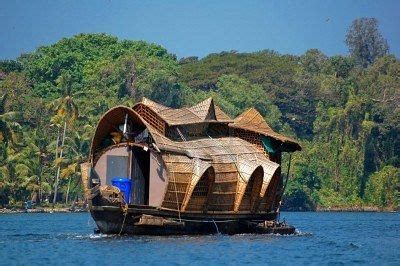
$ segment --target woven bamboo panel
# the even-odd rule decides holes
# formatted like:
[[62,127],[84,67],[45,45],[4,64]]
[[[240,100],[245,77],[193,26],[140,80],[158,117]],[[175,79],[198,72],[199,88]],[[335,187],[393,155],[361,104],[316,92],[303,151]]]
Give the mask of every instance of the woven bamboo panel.
[[187,167],[190,167],[192,163],[192,159],[187,157],[188,156],[177,155],[167,154],[165,157],[163,154],[163,158],[165,163],[173,164],[177,164],[190,165]]
[[209,211],[232,211],[233,209],[234,202],[235,198],[235,193],[229,194],[220,194],[216,195],[214,191],[209,199],[210,201],[208,208]]
[[169,178],[167,189],[162,206],[166,208],[175,209],[181,209],[181,207],[185,197],[189,183],[190,178],[192,174],[181,174],[178,179],[176,174],[168,174]]
[[249,131],[241,129],[235,129],[234,132],[235,136],[236,136],[251,143],[256,146],[256,148],[264,153],[268,156],[269,155],[265,152],[261,139],[260,134],[259,134]]
[[150,108],[142,104],[139,104],[134,107],[134,110],[149,124],[162,134],[165,134],[166,128],[166,124],[164,120],[154,111]]
[[[219,194],[221,195],[225,193],[228,194],[232,193],[236,194],[237,180],[233,181],[229,181],[231,182],[226,181],[222,182],[218,182],[216,181],[213,187],[213,194],[215,195]],[[218,176],[217,174],[216,176]]]
[[280,174],[278,173],[274,175],[266,191],[264,196],[261,200],[261,202],[259,208],[260,211],[270,211],[274,209],[275,208],[271,205],[276,205],[279,201],[277,203],[277,200],[275,196],[276,194],[278,183],[279,185]]
[[261,190],[261,186],[263,181],[263,173],[262,168],[257,168],[253,173],[248,182],[242,199],[239,207],[239,211],[253,211],[257,208],[256,204],[260,201],[259,196]]
[[[235,173],[237,172],[237,168],[234,163],[228,162],[230,163],[217,163],[213,162],[213,166],[215,171],[219,173],[221,175],[224,173]],[[235,178],[237,177],[237,173],[234,177]],[[225,180],[225,177],[224,178]]]
[[206,211],[207,209],[206,204],[207,206],[207,197],[205,196],[206,197],[195,196],[193,195],[190,199],[189,203],[186,209],[188,211]]
[[[164,147],[169,147],[186,154],[190,154],[196,157],[192,158],[185,155],[166,153],[163,156],[169,175],[169,182],[174,183],[171,176],[175,175],[176,184],[183,183],[186,185],[186,195],[182,201],[182,197],[173,196],[172,185],[168,189],[164,206],[168,203],[169,208],[174,208],[179,205],[182,210],[185,210],[192,195],[194,187],[200,179],[195,173],[195,165],[210,165],[214,168],[215,174],[215,180],[208,198],[209,210],[218,211],[231,211],[238,210],[248,182],[256,168],[262,167],[263,171],[263,184],[262,188],[258,189],[258,195],[265,192],[272,176],[279,165],[268,160],[263,151],[258,150],[251,144],[239,138],[232,138],[204,139],[182,142],[175,142],[154,133],[156,143],[162,142]],[[204,161],[200,158],[211,158],[213,161]],[[175,204],[172,204],[171,199],[175,199]],[[190,172],[194,174],[189,176]]]
[[241,206],[241,202],[243,198],[246,188],[248,184],[248,182],[247,181],[243,179],[239,179],[236,190],[236,192],[234,204],[234,210],[236,213],[239,209],[240,204]]
[[189,108],[190,111],[200,118],[204,120],[208,119],[212,119],[216,120],[215,110],[214,107],[214,103],[212,98],[209,98],[205,100],[192,107]]
[[167,153],[163,155],[163,159],[165,163],[167,169],[168,183],[167,189],[162,206],[163,207],[171,209],[181,210],[189,185],[190,185],[193,173],[193,163],[191,159],[181,155],[176,155]]
[[221,174],[216,171],[215,182],[212,188],[212,191],[209,197],[209,205],[208,210],[213,211],[232,211],[233,209],[236,193],[238,178],[238,173],[223,173]]

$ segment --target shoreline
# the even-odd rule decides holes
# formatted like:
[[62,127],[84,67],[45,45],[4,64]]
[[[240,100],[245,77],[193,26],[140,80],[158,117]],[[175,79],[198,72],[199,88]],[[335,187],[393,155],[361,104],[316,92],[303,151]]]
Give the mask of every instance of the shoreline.
[[[68,207],[39,207],[34,209],[30,209],[6,208],[0,208],[0,214],[8,214],[31,213],[50,213],[48,214],[55,213],[78,213],[89,212],[88,208],[80,208],[72,209]],[[314,210],[301,210],[297,209],[287,210],[281,210],[284,212],[376,212],[385,213],[383,212],[390,213],[399,212],[399,210],[388,209],[375,207],[353,208],[337,208],[334,207],[330,208],[318,208]]]
[[370,207],[366,207],[364,208],[319,208],[314,212],[398,212],[398,210],[387,208]]
[[0,211],[0,215],[3,214],[10,214],[29,213],[77,213],[88,212],[88,209],[80,208],[72,209],[68,207],[58,207],[52,208],[54,207],[37,207],[39,208],[31,209],[25,209],[11,208],[13,209],[5,208],[1,208]]
[[387,207],[369,206],[359,206],[339,207],[335,206],[329,207],[322,207],[318,206],[314,208],[284,208],[286,207],[281,208],[281,211],[288,212],[399,212],[400,208]]

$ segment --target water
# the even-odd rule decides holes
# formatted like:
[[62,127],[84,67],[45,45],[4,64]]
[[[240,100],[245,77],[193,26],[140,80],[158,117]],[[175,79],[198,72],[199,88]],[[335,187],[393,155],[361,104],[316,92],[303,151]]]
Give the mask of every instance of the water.
[[94,223],[86,212],[79,214],[20,214],[0,215],[0,264],[87,264],[129,264],[136,263],[163,264],[193,264],[197,265],[218,264],[272,264],[276,265],[297,264],[379,264],[400,265],[400,213],[283,213],[282,216],[301,231],[295,236],[259,235],[239,235],[231,236],[221,235],[188,237],[124,237],[100,235],[93,234]]

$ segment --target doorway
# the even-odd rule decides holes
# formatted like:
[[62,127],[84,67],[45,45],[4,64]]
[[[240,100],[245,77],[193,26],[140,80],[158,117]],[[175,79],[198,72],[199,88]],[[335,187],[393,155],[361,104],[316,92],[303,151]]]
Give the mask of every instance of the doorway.
[[134,146],[129,148],[131,149],[129,155],[131,163],[130,168],[132,184],[131,204],[140,205],[149,205],[149,189],[150,157],[150,153],[142,148],[143,147]]

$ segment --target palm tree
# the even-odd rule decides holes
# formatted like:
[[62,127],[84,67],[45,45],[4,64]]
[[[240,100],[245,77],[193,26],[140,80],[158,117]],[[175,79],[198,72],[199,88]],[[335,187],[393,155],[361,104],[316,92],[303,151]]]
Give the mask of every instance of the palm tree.
[[31,191],[32,195],[32,199],[36,194],[36,198],[39,203],[42,199],[43,195],[43,185],[44,181],[43,176],[43,167],[45,160],[47,156],[47,142],[46,137],[38,132],[38,130],[35,130],[24,136],[25,144],[25,148],[20,152],[25,156],[23,163],[29,167],[29,186],[26,188]]
[[[0,97],[0,156],[0,195],[2,199],[2,203],[4,203],[5,199],[10,197],[8,196],[13,194],[13,185],[15,178],[14,159],[13,157],[15,152],[13,148],[17,143],[17,135],[15,129],[20,125],[15,121],[18,114],[17,112],[6,111],[7,94],[5,94]],[[11,193],[7,193],[11,189]]]
[[10,112],[6,112],[6,108],[7,94],[5,94],[0,97],[0,142],[4,142],[7,146],[10,144],[15,144],[16,142],[16,135],[14,129],[14,128],[19,126],[19,125],[15,120],[18,113],[9,111]]
[[0,201],[1,205],[7,204],[9,199],[12,194],[13,196],[12,190],[12,186],[11,181],[14,179],[9,176],[12,175],[12,169],[10,169],[10,159],[9,150],[5,142],[0,142],[0,153],[1,151],[0,158]]
[[[63,156],[64,146],[66,135],[67,125],[72,125],[78,117],[78,108],[74,101],[72,91],[72,76],[67,73],[63,73],[57,80],[58,87],[63,90],[63,95],[52,103],[52,108],[56,111],[56,115],[52,119],[53,123],[59,125],[63,124],[62,134],[58,133],[56,147],[56,165],[58,161],[62,161]],[[58,164],[54,186],[54,194],[53,203],[56,203],[56,199],[58,190],[58,186],[61,168],[61,164],[59,162]],[[61,138],[61,145],[59,145],[59,141]]]
[[84,127],[85,131],[83,135],[75,131],[72,138],[67,138],[67,144],[66,148],[70,151],[70,159],[65,161],[66,166],[61,172],[61,178],[68,178],[68,183],[66,197],[66,204],[68,203],[71,181],[75,177],[80,177],[80,169],[79,164],[85,161],[90,148],[90,131],[92,131],[92,127],[88,125]]

